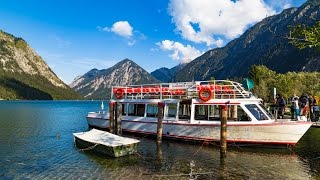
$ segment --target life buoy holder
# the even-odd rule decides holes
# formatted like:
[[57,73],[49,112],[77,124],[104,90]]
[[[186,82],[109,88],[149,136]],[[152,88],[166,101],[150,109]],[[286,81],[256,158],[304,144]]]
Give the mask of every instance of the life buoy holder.
[[123,93],[123,89],[120,88],[116,90],[115,93],[114,93],[116,98],[118,99],[122,99],[124,91]]
[[203,101],[209,101],[212,97],[213,94],[209,87],[202,87],[199,92],[199,98]]

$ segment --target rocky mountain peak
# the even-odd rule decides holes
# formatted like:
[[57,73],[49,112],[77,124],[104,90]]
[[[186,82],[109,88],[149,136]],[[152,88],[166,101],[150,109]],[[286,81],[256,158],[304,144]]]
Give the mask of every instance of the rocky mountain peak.
[[[82,76],[79,77],[73,81],[69,86],[81,94],[85,97],[89,99],[99,99],[103,98],[104,99],[110,96],[110,87],[118,85],[130,85],[137,84],[154,83],[158,81],[150,75],[147,71],[142,68],[130,59],[124,59],[113,66],[107,69],[97,70],[92,70]],[[90,74],[90,76],[87,75]]]
[[320,5],[320,1],[318,0],[309,0],[305,3],[308,4],[309,4],[313,6],[319,6]]
[[53,99],[80,99],[81,97],[62,82],[39,55],[30,47],[26,41],[22,39],[2,31],[0,31],[0,99],[44,99],[48,100]]
[[37,53],[28,45],[26,41],[21,38],[14,37],[13,35],[0,31],[0,68],[5,71],[15,73],[25,73],[31,75],[39,75],[44,77],[50,81],[54,85],[58,87],[67,88],[67,87],[53,72]]

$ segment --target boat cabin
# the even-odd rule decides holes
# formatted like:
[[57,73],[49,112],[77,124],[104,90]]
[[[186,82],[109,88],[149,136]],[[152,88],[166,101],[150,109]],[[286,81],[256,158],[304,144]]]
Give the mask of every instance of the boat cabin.
[[129,86],[121,87],[117,86],[112,88],[112,94],[116,97],[116,101],[122,103],[122,116],[128,120],[156,121],[158,113],[158,103],[164,103],[164,122],[177,122],[209,124],[216,123],[220,123],[220,106],[227,106],[228,112],[228,121],[236,123],[247,122],[254,122],[258,123],[262,121],[270,121],[275,120],[273,116],[261,103],[261,99],[256,98],[249,92],[244,89],[241,84],[231,81],[201,81],[197,82],[175,83],[152,84],[152,85]]

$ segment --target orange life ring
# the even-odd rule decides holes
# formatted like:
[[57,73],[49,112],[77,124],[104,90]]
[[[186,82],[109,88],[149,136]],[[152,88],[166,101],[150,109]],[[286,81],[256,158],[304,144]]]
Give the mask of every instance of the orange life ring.
[[123,92],[124,94],[123,89],[120,88],[116,90],[114,94],[116,95],[114,96],[118,99],[121,99],[123,96]]
[[[211,88],[206,87],[202,87],[199,92],[199,98],[203,101],[207,101],[211,99],[213,94],[211,90],[209,89]],[[208,95],[205,95],[206,94]]]

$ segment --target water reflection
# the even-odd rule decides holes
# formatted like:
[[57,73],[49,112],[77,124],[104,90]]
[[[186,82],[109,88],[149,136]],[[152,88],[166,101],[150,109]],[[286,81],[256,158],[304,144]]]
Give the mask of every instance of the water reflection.
[[267,149],[236,147],[228,148],[227,157],[224,161],[220,160],[219,147],[197,144],[191,144],[165,141],[160,145],[148,137],[134,137],[142,140],[139,146],[138,154],[119,158],[114,158],[103,156],[90,152],[81,152],[74,146],[72,132],[86,131],[88,129],[85,117],[88,111],[93,111],[100,108],[101,102],[91,102],[47,101],[33,102],[28,101],[24,102],[0,102],[0,179],[5,178],[49,179],[60,178],[69,179],[73,178],[112,179],[191,179],[305,179],[309,178],[320,179],[320,128],[310,129],[297,146],[291,149]]
[[[270,153],[270,152],[263,153],[263,152],[256,153],[248,152],[238,149],[229,149],[227,157],[224,161],[220,161],[220,153],[218,148],[204,146],[195,154],[199,146],[183,144],[179,143],[166,143],[162,145],[163,156],[159,159],[159,148],[155,151],[156,159],[148,158],[149,153],[145,147],[141,147],[141,150],[144,154],[146,162],[151,164],[142,164],[146,167],[149,167],[146,176],[157,177],[174,177],[185,178],[187,179],[196,177],[201,179],[205,178],[209,179],[219,177],[222,179],[228,179],[251,178],[253,177],[267,179],[274,178],[278,178],[282,179],[286,178],[297,179],[302,179],[309,178],[309,168],[298,156],[294,155],[289,151],[283,152],[284,151]],[[146,139],[142,144],[149,144]],[[150,151],[153,147],[148,146]]]

